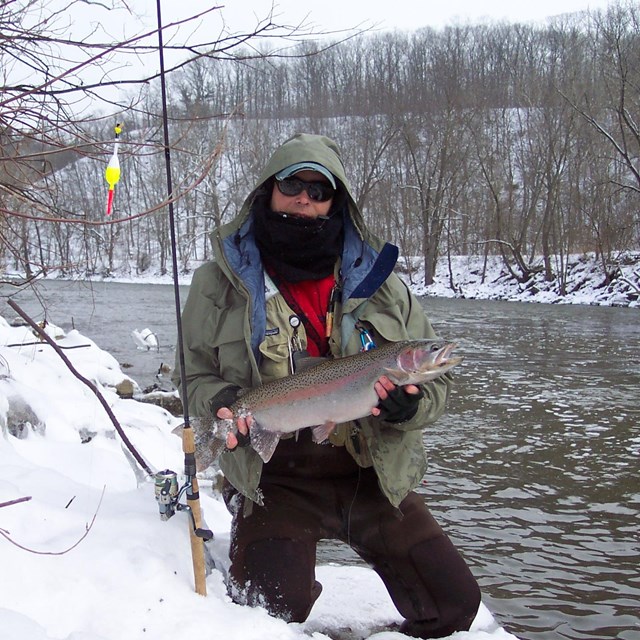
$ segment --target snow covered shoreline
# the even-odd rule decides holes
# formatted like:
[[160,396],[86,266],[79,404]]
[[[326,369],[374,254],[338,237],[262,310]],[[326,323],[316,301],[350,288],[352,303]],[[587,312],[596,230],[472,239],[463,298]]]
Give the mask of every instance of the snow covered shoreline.
[[424,286],[424,271],[421,267],[409,278],[408,273],[403,276],[417,295],[560,304],[577,304],[640,308],[640,253],[630,253],[620,257],[617,265],[606,274],[602,265],[593,254],[569,256],[564,269],[564,285],[565,293],[561,293],[559,280],[545,281],[543,272],[539,271],[523,284],[510,275],[499,256],[488,256],[486,263],[479,257],[458,256],[450,261],[441,258],[434,284],[428,287]]
[[[606,275],[601,263],[594,254],[576,255],[569,256],[563,269],[564,293],[560,291],[560,282],[557,277],[551,281],[545,281],[543,271],[536,272],[527,282],[520,282],[508,273],[500,256],[488,256],[486,260],[479,256],[464,256],[442,257],[439,261],[434,283],[429,286],[424,286],[424,270],[422,260],[417,258],[399,260],[397,271],[416,295],[439,297],[561,304],[572,304],[639,308],[640,304],[640,252],[631,252],[619,256],[616,264]],[[135,276],[122,268],[106,275],[95,275],[85,278],[62,276],[56,272],[49,273],[47,278],[85,279],[90,281],[159,284],[172,284],[171,273],[162,275],[149,271]],[[179,274],[179,283],[188,287],[192,276],[191,272]],[[22,276],[14,274],[14,278],[18,279]]]

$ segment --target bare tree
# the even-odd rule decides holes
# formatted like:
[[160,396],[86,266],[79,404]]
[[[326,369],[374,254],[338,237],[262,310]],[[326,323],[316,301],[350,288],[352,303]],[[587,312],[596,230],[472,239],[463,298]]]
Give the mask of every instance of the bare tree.
[[[130,15],[129,2],[116,0],[111,8],[88,0],[49,1],[45,0],[26,0],[22,2],[5,2],[0,5],[0,67],[4,76],[0,79],[0,206],[3,252],[13,255],[29,275],[41,260],[32,247],[40,245],[40,225],[72,225],[63,232],[56,231],[58,260],[69,265],[69,253],[82,245],[89,249],[89,238],[82,226],[107,227],[100,235],[107,270],[114,266],[123,236],[131,236],[114,227],[153,215],[161,265],[168,257],[163,206],[167,203],[160,179],[154,181],[146,209],[138,208],[141,199],[136,191],[130,202],[119,204],[114,219],[104,220],[105,180],[92,182],[94,169],[80,166],[75,173],[84,197],[48,178],[72,162],[104,167],[113,143],[113,125],[126,113],[129,132],[120,149],[124,165],[142,150],[151,164],[163,162],[163,144],[154,133],[160,130],[157,103],[148,103],[144,90],[158,75],[140,68],[127,78],[112,70],[124,59],[157,54],[157,28],[143,29],[126,39],[110,39],[100,25],[75,37],[71,17],[75,10],[88,9],[93,12],[91,25],[99,25],[98,14],[116,9]],[[245,60],[265,58],[254,43],[274,41],[282,49],[282,38],[297,42],[313,34],[303,25],[277,25],[270,14],[245,33],[227,33],[223,26],[212,38],[210,30],[201,41],[181,43],[174,39],[166,45],[166,55],[172,57],[167,72],[170,77],[188,68],[197,80],[201,61],[235,61],[241,48]],[[217,156],[209,147],[194,163],[201,171],[190,171],[191,179],[181,181],[172,196],[177,200],[204,180]],[[207,104],[208,92],[217,87],[191,83],[200,91],[194,95],[181,94],[192,118],[210,114],[194,114],[194,104],[200,109]],[[198,14],[164,26],[169,34],[180,26],[213,17],[222,8],[210,5]],[[104,91],[129,88],[130,92],[122,103]],[[125,242],[123,255],[127,258],[131,251]],[[92,117],[91,112],[100,108],[103,115]],[[87,252],[87,265],[94,263]],[[182,133],[174,123],[172,131]],[[146,175],[155,173],[147,167]]]
[[588,90],[578,94],[574,89],[567,96],[571,103],[591,126],[609,142],[616,158],[624,165],[627,172],[619,186],[640,192],[640,8],[635,1],[612,5],[605,13],[595,13],[592,19],[596,46],[596,73]]
[[[327,41],[298,27],[278,27],[268,16],[248,34],[209,33],[198,42],[169,42],[168,87],[179,261],[183,272],[210,256],[208,231],[236,214],[275,145],[299,130],[327,134],[340,144],[359,204],[372,228],[400,245],[404,254],[425,258],[427,284],[434,280],[439,256],[454,252],[501,254],[507,273],[525,283],[540,269],[561,291],[569,253],[595,250],[607,268],[624,249],[637,248],[640,241],[639,198],[640,119],[638,6],[628,3],[581,17],[564,18],[540,27],[500,24],[427,29],[411,33],[378,33]],[[108,273],[116,268],[132,270],[166,269],[169,257],[161,109],[154,73],[108,73],[120,56],[157,56],[154,28],[116,41],[99,28],[72,37],[66,11],[77,8],[104,9],[86,0],[68,0],[66,6],[47,0],[6,1],[0,8],[0,218],[0,251],[6,261],[31,278],[53,268],[80,274]],[[106,220],[104,169],[113,145],[113,124],[126,120],[119,146],[123,177],[117,187],[114,214]],[[127,91],[105,101],[104,91]],[[219,10],[209,6],[196,20]],[[127,3],[115,2],[126,13]]]

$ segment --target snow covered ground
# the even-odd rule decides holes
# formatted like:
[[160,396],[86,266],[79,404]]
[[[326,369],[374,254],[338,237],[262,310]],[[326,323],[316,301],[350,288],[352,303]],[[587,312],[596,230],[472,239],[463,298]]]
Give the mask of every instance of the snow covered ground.
[[[401,620],[376,574],[365,567],[320,566],[317,573],[325,589],[306,624],[288,624],[269,616],[265,610],[238,607],[226,595],[222,571],[214,569],[207,578],[207,597],[194,593],[187,516],[180,512],[168,521],[160,521],[152,479],[142,474],[125,449],[98,397],[73,374],[50,346],[39,341],[29,327],[12,327],[0,316],[0,506],[0,610],[0,640],[176,640],[194,638],[201,640],[278,640],[339,638],[385,640],[406,637],[395,631],[381,631]],[[180,421],[158,407],[118,396],[114,386],[127,379],[114,358],[77,331],[65,332],[50,324],[47,330],[79,373],[96,384],[130,441],[154,471],[170,468],[180,473],[184,465],[180,439],[170,432]],[[216,537],[208,546],[219,567],[224,570],[229,539],[230,518],[222,502],[204,479],[200,484],[205,521]],[[483,604],[471,631],[453,635],[460,640],[503,640],[516,638],[500,627]],[[30,500],[10,504],[24,497]]]

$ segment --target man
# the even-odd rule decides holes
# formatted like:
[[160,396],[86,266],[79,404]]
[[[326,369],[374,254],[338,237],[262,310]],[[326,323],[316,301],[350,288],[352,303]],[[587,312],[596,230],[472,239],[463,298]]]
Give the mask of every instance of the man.
[[443,413],[451,382],[448,374],[423,385],[398,388],[384,375],[375,385],[380,402],[369,417],[337,427],[325,444],[312,442],[309,428],[280,441],[271,460],[265,465],[250,445],[251,418],[238,418],[229,408],[240,390],[291,374],[301,356],[340,357],[402,339],[436,337],[419,303],[393,271],[399,250],[369,232],[352,196],[336,143],[321,135],[297,134],[275,151],[235,220],[212,233],[215,261],[202,266],[195,272],[183,315],[187,389],[182,391],[193,416],[215,415],[236,420],[237,432],[229,435],[220,463],[225,476],[225,500],[233,516],[228,590],[235,602],[263,606],[272,614],[293,622],[305,621],[322,588],[315,578],[316,546],[319,539],[339,539],[350,545],[381,577],[404,620],[400,631],[416,637],[436,638],[469,628],[480,604],[480,589],[465,563],[414,490],[427,470],[421,432]]

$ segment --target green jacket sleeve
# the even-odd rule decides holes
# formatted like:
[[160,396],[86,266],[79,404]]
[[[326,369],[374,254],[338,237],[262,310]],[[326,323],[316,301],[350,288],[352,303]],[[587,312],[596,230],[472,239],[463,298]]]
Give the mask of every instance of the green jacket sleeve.
[[186,392],[181,388],[177,365],[174,380],[183,400],[187,399],[190,413],[197,417],[211,415],[213,398],[232,387],[250,387],[251,369],[244,330],[246,319],[246,304],[221,274],[219,268],[213,263],[207,263],[195,271],[182,315],[182,330],[184,349],[186,381]]
[[[437,338],[436,334],[419,300],[411,293],[406,285],[396,275],[392,275],[385,284],[370,300],[360,318],[362,322],[372,329],[376,340],[387,342],[408,339]],[[418,430],[434,422],[444,413],[452,382],[452,375],[447,374],[422,385],[425,394],[414,417],[402,423],[392,423],[372,418],[386,428],[404,431]]]

